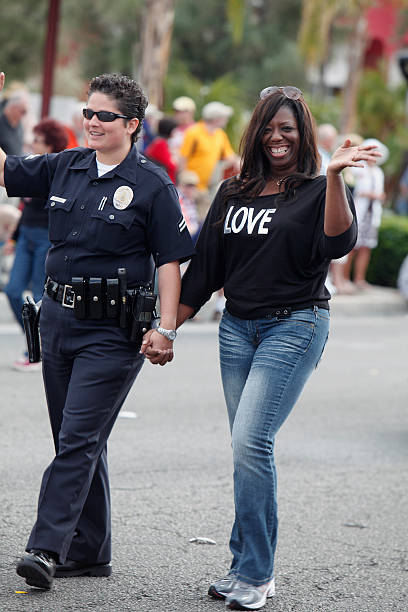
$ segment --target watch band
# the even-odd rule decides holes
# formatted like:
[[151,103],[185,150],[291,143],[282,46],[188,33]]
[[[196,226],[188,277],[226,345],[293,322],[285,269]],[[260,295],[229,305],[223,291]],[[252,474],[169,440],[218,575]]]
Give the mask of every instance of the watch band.
[[174,341],[177,335],[177,334],[176,330],[169,330],[164,328],[160,326],[159,325],[156,329],[156,331],[165,337],[170,341]]

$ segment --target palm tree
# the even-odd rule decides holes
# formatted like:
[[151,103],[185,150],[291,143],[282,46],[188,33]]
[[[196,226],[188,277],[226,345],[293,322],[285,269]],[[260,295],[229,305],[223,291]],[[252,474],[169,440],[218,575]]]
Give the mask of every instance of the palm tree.
[[146,92],[150,102],[160,108],[163,106],[163,85],[168,66],[170,51],[175,9],[175,0],[145,0],[141,31],[141,51],[140,66],[137,71],[138,79]]

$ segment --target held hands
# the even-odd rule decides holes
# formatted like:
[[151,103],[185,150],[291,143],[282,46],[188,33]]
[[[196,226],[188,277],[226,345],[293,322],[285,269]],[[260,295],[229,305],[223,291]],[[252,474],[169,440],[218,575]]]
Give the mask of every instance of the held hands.
[[158,364],[162,366],[172,361],[174,356],[173,347],[173,342],[169,340],[155,330],[150,330],[144,335],[140,352],[146,356],[152,364]]
[[364,162],[370,162],[375,163],[381,155],[376,149],[378,148],[374,145],[367,145],[351,146],[351,141],[347,138],[342,146],[337,149],[333,154],[327,169],[327,174],[339,174],[345,167],[364,167]]

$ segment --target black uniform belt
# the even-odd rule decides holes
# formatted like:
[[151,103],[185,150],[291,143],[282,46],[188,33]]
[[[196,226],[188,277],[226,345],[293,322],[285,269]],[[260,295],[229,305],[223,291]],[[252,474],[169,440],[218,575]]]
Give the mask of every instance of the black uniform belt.
[[45,291],[53,300],[59,302],[63,307],[75,310],[75,316],[80,319],[92,318],[90,319],[115,318],[119,317],[120,311],[120,306],[119,283],[118,279],[94,278],[85,279],[81,277],[76,277],[72,279],[71,284],[61,284],[48,277],[45,284]]
[[76,318],[80,320],[87,319],[116,319],[120,327],[128,330],[130,341],[136,342],[140,345],[144,333],[150,329],[154,315],[157,295],[153,292],[151,287],[153,283],[140,282],[136,288],[127,288],[126,268],[118,268],[118,277],[112,278],[92,277],[88,278],[80,277],[73,277],[70,284],[61,284],[48,277],[45,284],[45,291],[50,298],[60,303],[63,307],[73,309]]
[[71,285],[67,284],[60,284],[48,277],[45,284],[45,290],[48,296],[52,298],[53,300],[61,303],[65,307],[74,308],[75,297],[75,293]]

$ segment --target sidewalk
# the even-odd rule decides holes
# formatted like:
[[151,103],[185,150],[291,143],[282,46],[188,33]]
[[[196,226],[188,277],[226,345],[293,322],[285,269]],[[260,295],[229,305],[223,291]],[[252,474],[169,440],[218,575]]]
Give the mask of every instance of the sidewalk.
[[373,287],[369,290],[350,295],[334,295],[330,303],[331,308],[333,315],[359,316],[376,315],[388,315],[406,313],[408,316],[408,303],[397,289],[377,286],[371,286]]

